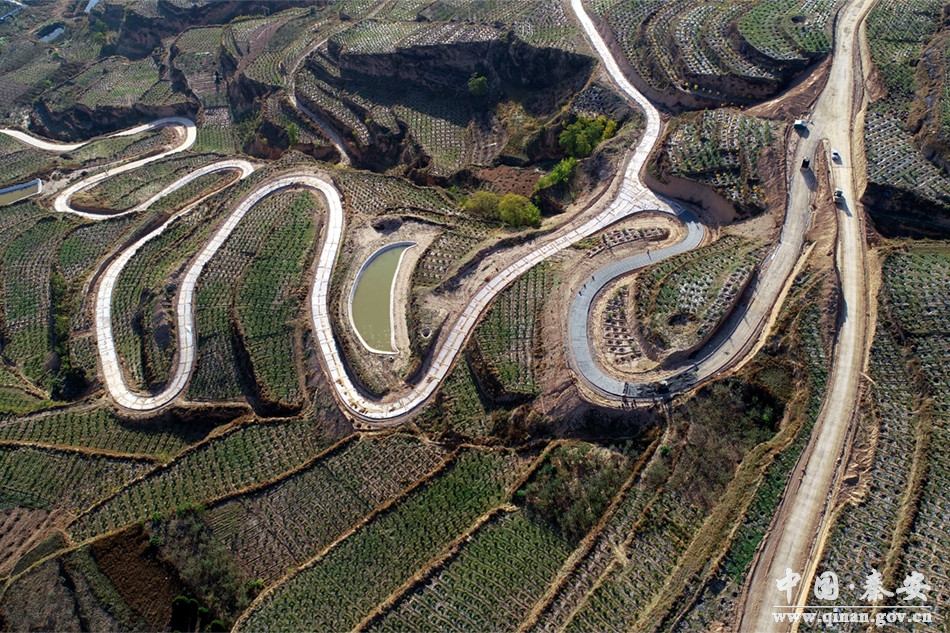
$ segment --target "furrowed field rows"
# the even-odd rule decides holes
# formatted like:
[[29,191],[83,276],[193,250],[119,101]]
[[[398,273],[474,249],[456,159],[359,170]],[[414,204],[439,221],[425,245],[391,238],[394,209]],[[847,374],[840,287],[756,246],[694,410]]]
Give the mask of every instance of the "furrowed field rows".
[[317,111],[322,112],[344,129],[351,130],[356,141],[363,146],[368,145],[370,141],[369,132],[364,123],[341,99],[341,92],[315,76],[305,65],[299,71],[295,83],[296,97],[307,106],[312,105]]
[[[102,182],[75,194],[71,201],[76,208],[95,212],[121,212],[132,208],[148,199],[173,182],[202,166],[214,161],[218,157],[212,154],[179,156],[150,164],[140,168],[109,178]],[[175,203],[180,205],[187,200],[185,196],[194,194],[197,181],[171,194],[172,201],[160,201],[167,205]],[[222,178],[221,174],[214,174],[198,179],[203,182]]]
[[3,264],[3,310],[4,356],[19,366],[27,377],[35,381],[42,377],[52,347],[51,312],[51,274],[63,235],[76,226],[76,222],[73,218],[47,216],[41,219],[7,246]]
[[265,84],[276,86],[284,86],[286,74],[290,71],[297,58],[312,44],[325,38],[334,22],[328,19],[326,10],[313,15],[306,15],[291,20],[282,25],[269,37],[264,49],[248,66],[244,72],[250,78]]
[[323,206],[311,193],[300,193],[293,197],[284,198],[279,210],[280,220],[250,263],[237,288],[237,313],[241,332],[262,397],[267,400],[293,406],[299,405],[303,397],[301,381],[297,371],[295,339],[298,328],[297,318],[301,310],[301,297],[305,297],[304,280],[317,235],[317,217],[322,217]]
[[[950,369],[946,360],[950,355],[950,329],[945,311],[950,302],[950,252],[945,248],[922,248],[891,254],[884,263],[885,290],[898,326],[919,363],[925,394],[933,399],[926,408],[931,422],[930,440],[925,476],[914,520],[907,535],[899,573],[893,580],[897,585],[903,576],[914,570],[924,575],[933,589],[930,596],[937,613],[945,613],[950,604],[950,532],[947,528],[946,518],[950,508]],[[923,628],[927,632],[939,630],[934,626]],[[894,453],[887,453],[890,460]]]
[[614,295],[607,302],[601,321],[603,332],[604,346],[601,350],[611,364],[620,364],[632,362],[643,358],[643,352],[633,335],[631,330],[626,308],[629,300],[629,287],[625,286],[615,291]]
[[203,439],[209,430],[209,426],[192,423],[149,423],[121,420],[110,408],[100,407],[92,410],[80,409],[64,410],[15,419],[8,419],[0,422],[0,440],[24,442],[63,447],[77,447],[135,455],[150,455],[165,461],[182,451],[186,447]]
[[537,393],[536,366],[538,359],[538,327],[542,309],[547,295],[557,283],[557,275],[550,265],[542,263],[532,269],[499,295],[475,332],[475,341],[484,359],[490,366],[505,390],[514,393]]
[[4,134],[0,134],[0,187],[21,183],[35,175],[44,173],[56,168],[64,170],[91,170],[104,164],[128,160],[146,153],[157,151],[168,144],[168,138],[164,132],[160,131],[140,133],[135,135],[94,140],[73,152],[56,155],[28,146]]
[[299,309],[297,295],[316,233],[315,220],[322,216],[319,200],[307,193],[279,192],[258,204],[241,222],[203,272],[196,293],[196,325],[200,334],[196,367],[189,391],[191,397],[202,399],[231,399],[241,395],[241,383],[234,354],[233,322],[239,326],[243,345],[249,353],[253,372],[260,384],[263,398],[274,402],[299,403],[300,397],[294,349],[294,320]]
[[504,513],[479,528],[444,569],[426,581],[425,585],[400,600],[395,607],[368,630],[380,633],[395,633],[401,631],[514,631],[540,596],[573,549],[562,533],[554,527],[520,510],[513,513]]
[[236,153],[239,149],[234,127],[228,107],[217,107],[204,110],[198,126],[196,143],[193,149],[197,152],[208,152],[228,155]]
[[434,469],[446,455],[446,450],[434,444],[426,444],[408,436],[393,436],[386,438],[356,438],[306,469],[287,478],[258,493],[240,497],[213,508],[206,517],[216,536],[229,547],[249,576],[271,582],[292,566],[311,558],[375,508],[394,498],[412,483]]
[[221,46],[224,29],[220,26],[210,26],[190,29],[182,33],[175,41],[171,62],[174,67],[184,73],[188,85],[201,101],[205,108],[227,106],[226,88],[223,84],[223,71],[218,60],[218,53]]
[[78,278],[108,253],[112,246],[125,236],[134,222],[133,218],[128,215],[113,219],[93,222],[78,227],[69,233],[63,241],[59,251],[58,266],[59,270],[66,280],[70,282]]
[[473,374],[468,362],[462,358],[449,376],[440,392],[439,410],[435,413],[441,422],[451,426],[452,430],[464,436],[475,437],[490,436],[493,429],[490,418],[489,405],[483,398],[475,384]]
[[643,510],[653,495],[634,486],[625,493],[613,513],[607,518],[604,528],[588,551],[569,574],[563,584],[544,608],[537,622],[530,631],[552,633],[562,630],[593,589],[598,581],[615,559],[618,551],[623,551],[624,545],[637,521],[641,519]]
[[[771,94],[789,74],[790,68],[803,69],[807,62],[830,52],[831,19],[841,0],[764,0],[760,2],[728,1],[710,4],[689,0],[662,2],[655,0],[587,0],[588,9],[600,17],[613,32],[626,58],[650,85],[660,90],[679,89],[719,100],[730,99],[744,100]],[[721,80],[729,75],[746,80],[747,84],[731,85]]]
[[176,287],[175,280],[192,254],[205,242],[211,230],[212,208],[204,204],[193,212],[178,219],[161,235],[150,241],[139,250],[120,274],[112,299],[112,323],[116,347],[128,373],[131,386],[140,389],[163,384],[167,380],[176,345],[171,324],[175,322],[173,300]]
[[416,209],[442,215],[461,215],[460,211],[438,193],[436,189],[415,186],[401,179],[367,172],[341,171],[334,174],[335,180],[343,193],[344,201],[350,210],[368,215],[379,215],[405,209]]
[[764,191],[760,185],[758,164],[762,151],[773,144],[773,140],[781,131],[781,127],[770,122],[742,115],[730,110],[704,111],[701,117],[689,116],[679,119],[664,142],[665,153],[670,162],[670,170],[673,174],[710,185],[724,197],[742,206],[763,209],[766,203]]
[[[54,405],[52,401],[35,395],[18,386],[0,386],[0,414],[25,414]],[[11,375],[8,371],[0,374],[0,383],[6,382],[7,377]]]
[[165,514],[186,503],[201,503],[273,478],[302,464],[319,450],[319,439],[312,424],[306,421],[259,422],[247,424],[194,448],[163,468],[122,490],[112,499],[80,517],[70,530],[74,538],[81,540],[151,517],[155,513]]
[[78,453],[36,448],[0,446],[0,507],[20,506],[46,508],[62,508],[74,513],[82,511],[131,479],[146,472],[155,466],[153,462],[83,455]]
[[800,334],[809,372],[808,395],[808,408],[805,414],[805,421],[791,445],[775,458],[768,468],[746,513],[746,517],[738,529],[723,562],[723,570],[737,583],[741,583],[760,543],[766,534],[793,469],[810,437],[814,423],[820,411],[827,383],[830,360],[822,346],[819,324],[820,312],[816,306],[811,306],[804,311],[797,326]]
[[660,495],[633,534],[629,535],[624,544],[624,559],[615,559],[607,568],[598,585],[587,597],[567,624],[565,631],[626,630],[633,626],[656,592],[661,589],[667,577],[674,569],[705,517],[704,513],[672,492],[665,492]]
[[431,559],[438,556],[480,516],[504,502],[507,492],[522,465],[514,454],[496,451],[464,450],[446,470],[409,495],[405,500],[371,521],[263,597],[237,626],[237,630],[338,630],[351,629],[378,604],[407,581]]
[[646,271],[636,281],[636,307],[641,337],[664,350],[687,349],[701,342],[733,306],[748,282],[761,256],[754,243],[732,236],[726,236],[715,244],[669,260]]
[[[864,500],[858,505],[845,507],[828,543],[821,568],[836,570],[845,586],[851,582],[860,587],[874,568],[884,573],[885,558],[889,551],[900,514],[901,502],[908,486],[914,454],[914,439],[918,420],[914,414],[915,402],[912,379],[905,369],[905,360],[891,333],[879,326],[871,354],[870,376],[875,408],[873,419],[878,419],[879,427],[873,466],[868,474],[870,483]],[[862,627],[841,625],[843,631],[859,631]]]
[[452,228],[445,231],[428,247],[418,263],[413,273],[413,287],[423,287],[436,285],[446,279],[459,263],[465,261],[466,257],[487,237],[490,228],[483,223],[475,222],[461,222]]

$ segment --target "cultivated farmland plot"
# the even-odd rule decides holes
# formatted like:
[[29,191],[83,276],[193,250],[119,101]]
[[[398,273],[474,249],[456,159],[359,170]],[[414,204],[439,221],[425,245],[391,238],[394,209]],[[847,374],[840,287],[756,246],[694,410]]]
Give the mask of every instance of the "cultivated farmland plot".
[[403,435],[385,438],[356,438],[319,459],[313,464],[257,493],[238,497],[213,508],[207,518],[216,536],[229,546],[249,575],[269,582],[276,579],[292,566],[311,558],[380,505],[395,498],[408,486],[437,467],[446,454],[445,449]]
[[635,305],[641,337],[661,350],[667,351],[688,349],[705,339],[737,301],[762,255],[756,244],[733,236],[726,236],[714,245],[679,256],[644,271],[635,282]]
[[423,586],[400,599],[393,608],[368,629],[380,633],[403,631],[470,631],[474,630],[515,631],[573,549],[562,533],[523,510],[503,512],[479,528],[441,571],[428,579]]
[[3,507],[20,506],[43,508],[62,508],[74,513],[84,510],[107,495],[115,488],[153,468],[154,464],[148,461],[84,455],[80,453],[27,447],[0,447],[0,479],[4,482],[0,492]]
[[[894,576],[897,582],[913,569],[927,576],[934,589],[931,596],[936,609],[942,612],[950,605],[950,586],[947,571],[950,558],[950,535],[947,531],[945,517],[950,504],[950,437],[950,372],[945,361],[950,353],[946,310],[950,302],[950,255],[945,248],[921,247],[906,253],[898,252],[888,257],[884,266],[885,292],[900,332],[907,337],[908,346],[919,364],[923,394],[915,395],[932,398],[932,409],[924,414],[931,422],[929,451],[920,457],[926,461],[926,474],[912,523],[904,541],[904,549]],[[882,469],[889,471],[882,479],[882,494],[870,496],[869,505],[879,505],[881,495],[886,503],[891,500],[889,486],[901,485],[901,453],[910,456],[904,438],[901,450],[881,451]],[[908,401],[908,383],[890,387]],[[872,519],[878,524],[891,516],[876,512]],[[918,437],[926,438],[926,428]],[[889,381],[884,380],[883,390],[888,387]]]
[[475,332],[475,341],[481,355],[506,392],[531,394],[539,392],[536,382],[536,366],[539,359],[539,324],[545,299],[557,283],[557,275],[550,265],[542,263],[522,275],[514,284],[499,295]]
[[471,527],[479,517],[502,504],[507,496],[507,489],[519,472],[520,460],[510,453],[469,449],[460,453],[453,462],[395,506],[375,518],[296,573],[254,605],[248,615],[238,626],[239,630],[251,631],[281,628],[336,630],[352,628],[377,605],[434,557],[446,551],[451,542]]
[[166,466],[120,490],[106,503],[97,506],[78,518],[71,528],[71,533],[78,541],[151,517],[155,512],[164,515],[185,504],[197,504],[239,491],[253,484],[272,479],[303,464],[319,450],[319,440],[311,423],[300,420],[267,423],[257,422],[240,426],[210,442],[201,443]]
[[726,0],[709,3],[686,0],[663,2],[656,0],[588,0],[588,10],[602,18],[614,35],[629,62],[650,85],[659,90],[682,90],[719,102],[742,101],[766,96],[774,92],[792,73],[802,70],[810,61],[830,52],[831,18],[841,4],[840,0],[767,0],[755,3]]
[[0,440],[22,442],[53,447],[79,447],[118,454],[148,456],[163,460],[167,460],[181,452],[186,447],[202,439],[209,429],[200,425],[164,424],[138,425],[120,418],[108,407],[98,407],[92,410],[82,407],[36,414],[28,417],[6,419],[0,423]]
[[3,299],[3,324],[4,340],[3,355],[11,362],[18,366],[29,379],[36,382],[43,376],[48,357],[52,350],[50,277],[57,258],[59,246],[64,235],[78,224],[73,218],[53,217],[46,215],[19,235],[12,230],[8,235],[14,239],[6,246],[2,267],[5,276],[2,283]]
[[759,185],[758,161],[763,150],[772,144],[774,136],[781,131],[777,124],[743,115],[731,110],[703,111],[701,118],[690,116],[679,121],[664,141],[664,151],[670,163],[670,171],[675,175],[712,186],[722,196],[737,204],[755,209],[765,209],[764,191]]
[[[234,346],[239,345],[250,353],[251,369],[264,391],[277,402],[284,398],[293,403],[300,399],[293,343],[296,299],[288,296],[281,301],[280,293],[293,293],[299,288],[301,271],[300,258],[307,253],[313,239],[314,219],[321,215],[315,199],[308,194],[281,192],[262,201],[249,212],[203,271],[196,292],[196,323],[199,334],[196,368],[189,390],[189,396],[196,399],[224,400],[238,398],[242,392]],[[274,260],[274,250],[286,247],[287,260]]]

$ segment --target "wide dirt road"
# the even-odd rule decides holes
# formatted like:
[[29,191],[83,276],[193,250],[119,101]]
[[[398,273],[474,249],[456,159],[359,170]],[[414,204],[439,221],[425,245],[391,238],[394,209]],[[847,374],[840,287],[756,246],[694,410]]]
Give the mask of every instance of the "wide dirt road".
[[863,220],[851,167],[854,163],[851,130],[863,93],[863,78],[859,54],[859,26],[875,0],[853,0],[842,10],[838,21],[833,63],[828,83],[816,105],[809,136],[800,143],[798,161],[805,155],[821,150],[820,139],[828,139],[830,147],[840,151],[842,162],[831,162],[832,186],[844,190],[845,200],[837,209],[838,233],[837,264],[843,292],[843,308],[828,389],[808,447],[792,477],[771,532],[752,569],[747,598],[742,609],[739,630],[757,633],[789,630],[790,625],[774,621],[772,606],[785,604],[785,594],[777,590],[776,581],[789,568],[802,575],[793,604],[807,604],[811,596],[812,575],[819,552],[813,551],[815,540],[830,508],[828,502],[835,484],[839,463],[856,409],[867,341],[867,286],[865,272],[865,246]]

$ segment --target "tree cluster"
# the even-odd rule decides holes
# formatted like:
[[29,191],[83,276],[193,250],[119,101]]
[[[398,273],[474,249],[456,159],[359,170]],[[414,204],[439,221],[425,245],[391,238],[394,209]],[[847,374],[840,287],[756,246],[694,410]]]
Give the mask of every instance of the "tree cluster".
[[540,210],[526,197],[511,192],[500,197],[488,191],[477,191],[463,204],[463,208],[468,212],[479,215],[487,219],[498,219],[512,227],[536,226],[540,224]]
[[559,143],[572,158],[583,158],[590,155],[599,142],[609,139],[616,134],[617,122],[613,120],[609,120],[604,116],[600,116],[594,119],[579,116],[575,121],[566,127],[559,137]]

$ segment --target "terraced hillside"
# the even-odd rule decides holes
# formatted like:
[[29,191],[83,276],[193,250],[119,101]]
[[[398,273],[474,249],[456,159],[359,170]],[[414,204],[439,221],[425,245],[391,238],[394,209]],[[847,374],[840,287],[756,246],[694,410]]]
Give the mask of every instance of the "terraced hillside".
[[601,31],[608,34],[635,74],[665,102],[686,104],[746,103],[767,98],[774,94],[808,66],[829,53],[834,14],[842,3],[838,0],[770,0],[763,2],[736,0],[659,2],[655,0],[588,0],[585,4],[598,19]]
[[946,53],[949,39],[940,19],[943,3],[924,0],[916,0],[910,4],[890,1],[878,3],[868,16],[867,28],[870,52],[879,86],[875,100],[867,112],[864,131],[867,156],[869,185],[864,199],[879,230],[889,235],[911,232],[917,235],[946,236],[950,222],[950,181],[947,170],[950,157],[947,124],[948,93]]

